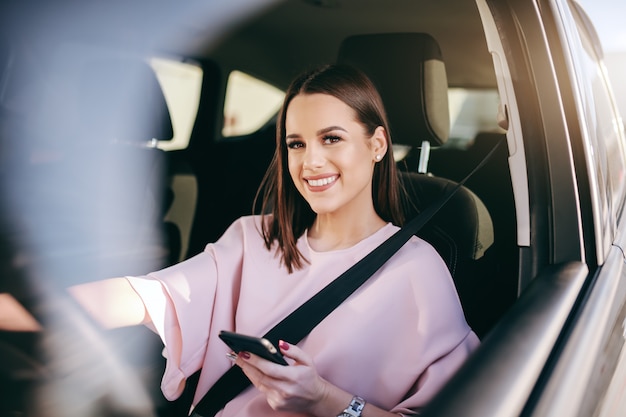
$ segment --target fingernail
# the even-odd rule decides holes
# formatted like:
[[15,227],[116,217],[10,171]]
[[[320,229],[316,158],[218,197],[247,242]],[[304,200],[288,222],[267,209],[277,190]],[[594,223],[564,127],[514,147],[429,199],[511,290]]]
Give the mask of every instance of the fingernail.
[[280,339],[279,344],[280,349],[284,350],[288,350],[289,348],[289,344],[286,342]]
[[248,360],[246,359],[250,359],[250,354],[247,352],[241,352],[240,355],[243,359]]
[[232,361],[236,361],[237,358],[237,354],[233,352],[229,352],[231,353],[227,353],[226,356],[227,357]]

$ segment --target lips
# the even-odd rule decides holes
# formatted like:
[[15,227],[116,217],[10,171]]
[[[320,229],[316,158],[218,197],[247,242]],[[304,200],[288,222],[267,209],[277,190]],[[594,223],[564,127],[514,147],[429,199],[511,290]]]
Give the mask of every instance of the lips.
[[337,175],[333,175],[329,176],[310,178],[304,178],[309,187],[313,191],[322,191],[330,187],[335,183],[339,176]]

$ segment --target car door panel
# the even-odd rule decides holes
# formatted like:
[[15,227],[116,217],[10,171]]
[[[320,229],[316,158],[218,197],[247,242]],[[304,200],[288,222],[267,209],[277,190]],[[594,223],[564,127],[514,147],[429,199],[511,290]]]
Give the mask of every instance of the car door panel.
[[613,246],[604,264],[588,284],[588,291],[582,293],[578,302],[579,308],[574,310],[570,328],[566,330],[556,347],[553,359],[545,371],[543,380],[537,386],[535,396],[540,399],[537,404],[529,406],[528,415],[539,416],[592,416],[596,405],[605,393],[618,363],[619,356],[624,344],[623,324],[626,299],[626,271],[624,267],[624,254],[619,247]]
[[587,266],[579,261],[549,267],[528,286],[518,301],[484,340],[480,350],[476,352],[438,395],[424,412],[423,416],[518,416],[523,409],[537,382],[568,319],[570,313],[580,294],[588,275]]

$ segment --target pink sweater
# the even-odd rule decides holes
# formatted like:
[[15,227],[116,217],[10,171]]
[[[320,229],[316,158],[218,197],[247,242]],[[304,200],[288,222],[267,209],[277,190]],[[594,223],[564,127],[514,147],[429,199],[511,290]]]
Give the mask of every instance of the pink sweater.
[[[452,280],[443,261],[429,244],[418,238],[411,238],[375,275],[323,321],[297,345],[313,357],[319,374],[330,382],[384,409],[409,414],[423,406],[458,368],[479,342],[466,323]],[[181,394],[187,377],[202,368],[194,405],[232,364],[226,356],[230,349],[217,337],[220,329],[261,336],[292,311],[399,229],[389,224],[351,248],[327,252],[316,252],[309,247],[306,234],[299,239],[298,248],[311,263],[289,275],[273,251],[268,251],[259,232],[259,216],[238,219],[215,244],[208,244],[204,252],[179,264],[143,277],[127,277],[143,300],[152,321],[152,327],[162,338],[168,360],[161,387],[166,398],[175,399]],[[263,395],[253,387],[230,402],[218,416],[271,416],[292,414],[275,412],[268,405]]]

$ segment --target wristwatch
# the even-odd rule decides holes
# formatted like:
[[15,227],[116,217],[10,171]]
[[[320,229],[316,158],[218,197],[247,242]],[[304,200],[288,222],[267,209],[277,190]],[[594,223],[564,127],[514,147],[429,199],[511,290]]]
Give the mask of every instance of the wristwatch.
[[358,396],[354,396],[351,401],[351,402],[345,410],[336,417],[360,417],[363,409],[366,403],[364,399]]

